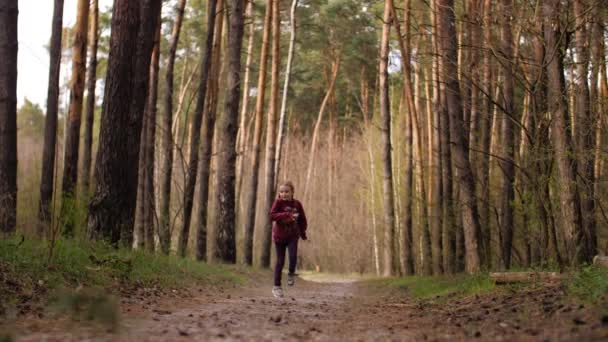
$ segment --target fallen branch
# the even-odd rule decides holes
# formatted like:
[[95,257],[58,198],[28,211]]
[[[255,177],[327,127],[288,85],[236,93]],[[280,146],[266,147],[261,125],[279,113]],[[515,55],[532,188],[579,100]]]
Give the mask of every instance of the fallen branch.
[[520,282],[553,281],[561,281],[565,276],[557,272],[494,272],[490,274],[490,278],[497,284],[520,283]]

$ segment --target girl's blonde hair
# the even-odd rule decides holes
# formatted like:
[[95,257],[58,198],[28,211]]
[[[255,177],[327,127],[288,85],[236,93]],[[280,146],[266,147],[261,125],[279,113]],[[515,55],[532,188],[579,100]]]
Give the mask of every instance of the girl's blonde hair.
[[295,188],[292,182],[290,181],[284,181],[279,184],[279,187],[283,186],[287,186],[291,188],[292,192],[295,192]]

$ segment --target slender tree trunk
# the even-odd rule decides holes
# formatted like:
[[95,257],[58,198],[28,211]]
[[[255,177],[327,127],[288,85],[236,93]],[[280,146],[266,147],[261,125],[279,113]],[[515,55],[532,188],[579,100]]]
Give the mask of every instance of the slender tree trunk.
[[214,255],[224,261],[234,263],[236,259],[235,224],[235,191],[236,139],[238,124],[240,88],[241,55],[243,32],[243,0],[228,0],[228,7],[230,11],[229,19],[230,27],[228,31],[228,76],[226,89],[225,110],[218,122],[219,143],[216,185],[217,206],[216,211],[216,224],[215,237],[217,248]]
[[58,102],[59,94],[59,82],[61,59],[62,24],[64,0],[54,0],[54,6],[52,30],[50,44],[50,56],[48,86],[47,99],[47,110],[45,118],[45,130],[42,160],[42,172],[40,188],[40,198],[38,235],[43,236],[48,228],[52,220],[52,214],[50,208],[53,195],[54,183],[55,159],[57,132]]
[[18,0],[0,0],[0,60],[3,60],[0,64],[0,191],[0,232],[7,233],[15,232],[16,226],[17,182],[16,172],[17,168],[17,138],[16,115],[17,108],[16,91],[17,83],[18,19]]
[[[578,119],[578,150],[579,156],[578,161],[581,166],[582,180],[580,184],[582,191],[582,201],[581,205],[583,225],[582,234],[582,257],[586,262],[591,262],[597,251],[597,239],[595,215],[595,195],[594,191],[595,163],[594,157],[595,147],[595,127],[596,117],[591,110],[590,99],[590,92],[588,83],[589,75],[588,71],[589,61],[588,32],[586,28],[587,18],[585,5],[588,1],[580,0],[574,0],[574,6],[576,27],[575,36],[577,61],[576,96],[575,102]],[[596,87],[597,83],[592,85]]]
[[341,61],[340,57],[337,53],[331,63],[332,67],[332,74],[328,89],[322,102],[320,107],[318,116],[314,126],[311,145],[309,154],[307,171],[304,189],[304,199],[306,200],[308,197],[310,181],[313,169],[317,142],[321,124],[326,107],[330,97],[333,93]]
[[[187,244],[188,244],[194,193],[198,168],[199,156],[200,133],[207,92],[208,78],[211,65],[211,61],[213,50],[217,0],[210,0],[208,4],[208,24],[204,55],[201,61],[201,76],[198,93],[198,97],[192,122],[192,133],[190,137],[190,145],[189,162],[186,177],[186,182],[184,190],[184,213],[182,225],[179,235],[177,252],[179,256],[184,257],[186,253]],[[201,202],[200,205],[205,205]]]
[[247,129],[246,125],[249,109],[249,95],[251,68],[253,60],[253,49],[255,33],[255,18],[253,14],[253,0],[247,0],[247,4],[245,17],[249,22],[248,40],[247,49],[247,56],[245,64],[245,71],[243,83],[241,113],[238,133],[237,138],[237,169],[236,173],[237,177],[237,187],[236,196],[241,208],[241,194],[243,178],[244,174],[242,165],[245,159],[245,153],[247,142]]
[[493,113],[494,109],[493,100],[493,90],[492,85],[493,81],[492,68],[492,0],[484,0],[483,9],[483,43],[486,48],[483,54],[482,73],[482,100],[479,120],[480,122],[480,133],[481,139],[479,147],[481,154],[478,159],[477,170],[476,174],[479,180],[480,214],[480,222],[483,232],[483,255],[487,265],[491,265],[491,243],[490,206],[490,162],[489,164],[490,155],[491,129],[493,125]]
[[295,48],[296,28],[296,10],[299,0],[293,0],[291,5],[290,20],[291,31],[287,62],[285,74],[285,78],[282,97],[278,130],[277,145],[275,156],[275,176],[279,177],[279,168],[281,160],[281,155],[283,140],[286,112],[287,99],[290,82],[291,70],[293,62],[293,57]]
[[502,238],[501,255],[502,268],[509,269],[511,265],[511,255],[513,235],[513,224],[514,216],[512,204],[514,199],[515,159],[515,151],[514,116],[513,103],[514,83],[513,70],[511,64],[513,60],[513,44],[511,24],[512,12],[512,0],[501,0],[500,12],[502,15],[501,42],[502,56],[506,59],[503,63],[503,71],[504,75],[503,84],[503,105],[502,132],[502,152],[503,158],[500,163],[503,174],[502,180],[501,211],[501,236]]
[[177,46],[179,41],[186,0],[180,0],[178,6],[170,42],[168,60],[166,69],[164,103],[162,123],[162,156],[161,179],[160,183],[159,236],[161,251],[165,254],[169,253],[171,243],[170,214],[171,182],[172,178],[173,154],[173,148],[174,140],[172,135],[173,107],[173,89],[174,75],[173,73],[176,55]]
[[388,74],[388,59],[390,27],[392,21],[391,8],[392,0],[386,0],[384,5],[383,26],[380,50],[380,61],[379,68],[380,90],[381,134],[382,157],[383,163],[383,186],[385,237],[384,260],[384,276],[392,276],[394,272],[393,258],[394,252],[395,218],[393,191],[392,163],[391,152],[390,108]]
[[221,44],[223,33],[223,18],[222,14],[225,9],[223,0],[220,0],[216,7],[216,16],[220,16],[218,19],[218,25],[215,26],[213,57],[211,69],[211,78],[209,79],[208,94],[201,135],[203,140],[200,146],[200,165],[198,169],[199,194],[198,201],[197,222],[198,222],[196,238],[196,253],[195,255],[197,260],[206,260],[207,256],[207,227],[209,191],[209,182],[211,175],[211,161],[217,109],[217,101],[219,90],[219,85],[221,62],[220,57],[222,53],[221,48]]
[[84,138],[83,158],[82,181],[82,187],[81,192],[86,200],[89,194],[91,172],[92,152],[93,129],[96,97],[95,92],[97,76],[97,65],[98,35],[98,18],[99,14],[98,5],[98,0],[92,0],[91,9],[90,38],[88,74],[87,77],[87,95]]
[[84,90],[86,69],[86,57],[89,9],[89,0],[79,0],[75,27],[72,63],[72,69],[70,85],[70,97],[67,129],[65,137],[64,158],[62,185],[62,194],[61,217],[64,233],[68,235],[72,235],[74,230],[75,220],[76,201],[75,191],[77,183],[80,135],[80,131]]
[[480,227],[474,191],[473,175],[467,154],[464,136],[462,109],[456,65],[457,61],[456,34],[455,30],[454,0],[440,0],[438,4],[441,23],[440,25],[444,60],[443,67],[446,85],[446,98],[450,120],[450,143],[459,185],[459,193],[465,241],[466,263],[466,272],[475,274],[480,268],[480,253],[479,249]]
[[266,5],[266,12],[264,22],[263,37],[260,55],[260,64],[259,69],[256,101],[253,143],[251,150],[251,173],[250,180],[245,191],[245,218],[243,230],[244,240],[244,264],[251,265],[253,261],[253,242],[255,221],[258,186],[260,163],[260,155],[262,131],[262,127],[267,73],[266,71],[271,30],[272,20],[272,0],[267,0]]
[[139,157],[140,137],[149,78],[149,71],[156,27],[161,7],[161,0],[146,0],[141,3],[125,0],[116,0],[113,7],[112,34],[110,40],[111,47],[105,89],[100,131],[99,148],[95,165],[95,191],[89,207],[88,222],[88,234],[91,239],[106,239],[116,246],[119,242],[126,247],[132,246],[134,212],[136,199],[138,166],[126,168],[123,165],[136,165]]
[[568,108],[564,100],[565,90],[562,59],[563,60],[562,50],[557,38],[560,34],[561,25],[559,16],[560,10],[560,0],[550,0],[543,3],[544,33],[546,52],[544,64],[547,70],[548,82],[548,110],[552,117],[551,133],[553,146],[558,169],[558,180],[561,218],[567,263],[572,265],[583,259],[584,255],[578,248],[581,242],[581,233],[582,221],[580,203],[576,183],[577,163],[572,157],[574,152],[570,130]]
[[272,45],[271,87],[270,107],[268,113],[266,131],[266,139],[265,188],[263,194],[263,198],[261,216],[261,228],[263,239],[261,258],[261,265],[264,267],[270,267],[270,252],[272,225],[269,215],[275,194],[275,155],[277,136],[277,125],[279,110],[279,73],[281,61],[280,50],[280,38],[281,34],[280,17],[280,0],[273,0],[272,15],[273,28]]
[[159,16],[151,62],[148,98],[146,105],[144,121],[145,119],[147,124],[147,129],[145,157],[145,168],[146,168],[144,181],[145,187],[144,186],[145,199],[143,212],[144,218],[145,247],[147,251],[154,252],[155,248],[155,226],[156,220],[154,178],[154,166],[156,127],[159,70],[161,22],[161,19]]

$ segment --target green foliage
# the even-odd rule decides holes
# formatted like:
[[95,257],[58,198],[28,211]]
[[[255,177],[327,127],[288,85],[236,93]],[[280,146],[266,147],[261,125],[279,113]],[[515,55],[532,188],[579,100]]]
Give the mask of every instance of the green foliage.
[[471,275],[467,275],[432,277],[428,276],[417,276],[374,280],[373,282],[380,286],[397,288],[405,290],[412,296],[419,299],[426,299],[451,295],[458,295],[462,296],[478,294],[490,292],[496,287],[487,275]]
[[584,267],[572,277],[567,286],[568,292],[581,300],[594,304],[604,303],[608,302],[608,269],[600,266],[593,265],[591,266]]
[[243,281],[242,277],[237,275],[233,269],[227,266],[210,265],[192,260],[169,256],[151,254],[141,251],[117,250],[103,243],[93,243],[86,241],[60,239],[56,243],[53,259],[48,263],[48,243],[37,240],[26,240],[21,242],[16,238],[0,240],[0,263],[8,266],[8,277],[14,278],[27,287],[33,287],[41,283],[51,288],[85,286],[112,288],[118,286],[139,286],[184,287],[196,283],[216,284],[221,283],[239,283]]
[[19,133],[26,136],[31,137],[36,137],[40,139],[44,136],[44,129],[45,119],[44,114],[40,106],[36,104],[25,98],[23,105],[19,109],[17,115],[17,125]]

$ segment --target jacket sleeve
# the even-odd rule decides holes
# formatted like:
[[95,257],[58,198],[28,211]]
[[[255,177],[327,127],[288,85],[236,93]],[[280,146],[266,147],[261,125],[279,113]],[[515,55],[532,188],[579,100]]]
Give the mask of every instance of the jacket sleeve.
[[280,211],[281,207],[278,200],[275,200],[272,205],[270,213],[270,217],[271,221],[275,221],[279,223],[289,223],[293,222],[293,220],[292,213],[288,212],[284,212]]
[[301,203],[299,202],[298,201],[298,206],[299,206],[298,210],[299,212],[298,223],[300,230],[300,234],[302,239],[306,240],[307,238],[306,232],[308,224],[307,225],[307,220],[304,209]]

